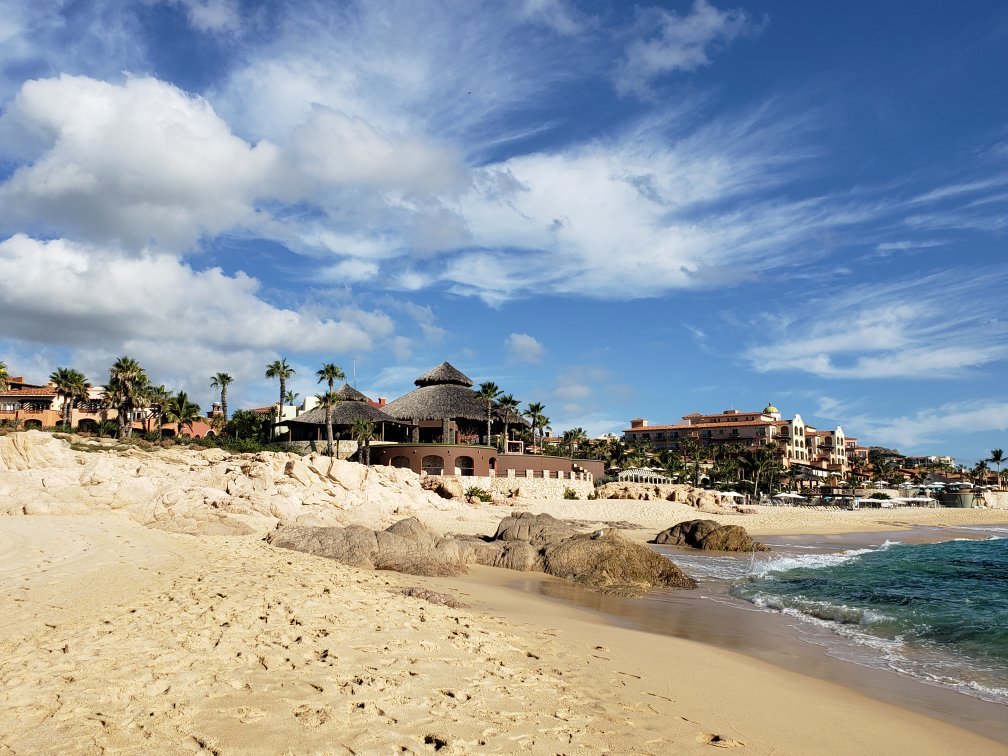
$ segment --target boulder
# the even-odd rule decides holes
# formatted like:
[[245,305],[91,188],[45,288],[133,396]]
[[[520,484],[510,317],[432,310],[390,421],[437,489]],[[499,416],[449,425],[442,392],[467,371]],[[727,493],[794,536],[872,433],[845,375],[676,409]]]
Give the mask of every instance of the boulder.
[[421,478],[421,487],[435,493],[442,498],[449,499],[460,500],[464,499],[464,491],[462,483],[459,479],[451,476],[444,476],[431,475]]
[[507,517],[499,523],[494,539],[500,541],[524,541],[537,548],[573,536],[577,531],[568,524],[547,514],[534,515],[528,512],[524,512]]
[[695,588],[697,584],[666,557],[627,539],[614,530],[578,533],[568,524],[546,515],[523,513],[504,518],[493,538],[483,539],[471,536],[437,536],[414,517],[402,520],[383,531],[374,531],[356,525],[345,528],[290,526],[279,528],[266,539],[273,545],[324,556],[352,566],[427,575],[449,575],[464,572],[466,564],[472,563],[521,571],[542,571],[601,591],[626,595],[638,595],[654,588]]
[[689,547],[706,550],[750,552],[757,551],[768,551],[769,547],[753,540],[742,526],[734,525],[724,525],[712,520],[697,519],[682,522],[659,533],[652,542],[658,544]]
[[581,533],[546,546],[543,550],[541,559],[542,571],[608,592],[624,595],[637,595],[655,588],[692,589],[697,587],[697,583],[670,560],[641,544],[628,540],[616,531],[610,530],[599,536]]

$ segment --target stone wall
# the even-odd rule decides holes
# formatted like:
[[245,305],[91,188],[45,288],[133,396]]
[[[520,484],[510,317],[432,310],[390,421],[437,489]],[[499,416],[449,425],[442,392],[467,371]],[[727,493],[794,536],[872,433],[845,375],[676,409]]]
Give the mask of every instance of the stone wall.
[[[321,454],[325,454],[328,449],[328,442],[324,439],[320,440],[304,440],[289,442],[292,446],[296,446],[309,452],[315,452]],[[354,440],[341,439],[338,445],[338,458],[344,460],[348,459],[355,454],[358,448],[358,443]],[[334,439],[334,451],[337,444]],[[375,447],[372,444],[372,454]]]
[[595,490],[593,480],[526,477],[445,476],[424,476],[422,480],[424,487],[436,487],[440,482],[446,490],[461,490],[462,494],[471,486],[488,490],[495,501],[517,498],[526,499],[562,499],[566,489],[574,490],[579,499],[587,499]]

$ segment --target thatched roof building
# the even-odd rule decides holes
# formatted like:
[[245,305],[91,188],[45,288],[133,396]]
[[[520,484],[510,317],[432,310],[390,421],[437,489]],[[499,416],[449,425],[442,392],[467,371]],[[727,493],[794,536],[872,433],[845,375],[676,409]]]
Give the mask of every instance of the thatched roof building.
[[[402,425],[396,419],[371,405],[365,395],[346,383],[334,392],[341,402],[332,409],[332,421],[334,428],[340,430],[351,427],[357,419],[365,419],[374,423],[378,432],[378,437],[383,438],[385,434],[386,424],[397,426]],[[317,407],[283,423],[291,428],[292,440],[318,440],[324,436],[326,419],[325,407]]]
[[437,367],[425,373],[413,382],[418,388],[387,404],[384,410],[391,416],[402,421],[459,420],[486,421],[486,403],[478,398],[472,388],[474,382],[446,361]]

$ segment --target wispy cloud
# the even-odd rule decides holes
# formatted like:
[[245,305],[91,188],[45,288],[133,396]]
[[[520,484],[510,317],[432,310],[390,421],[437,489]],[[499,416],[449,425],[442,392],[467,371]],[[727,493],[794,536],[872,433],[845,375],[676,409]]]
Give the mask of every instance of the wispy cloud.
[[965,271],[947,272],[895,282],[859,285],[842,292],[829,292],[782,311],[763,321],[769,328],[770,339],[746,349],[745,354],[753,368],[761,372],[776,371],[804,372],[827,378],[948,378],[960,376],[970,370],[1008,358],[1008,316],[1003,299],[998,293],[1008,281],[1008,270],[1001,268],[979,277]]
[[511,333],[504,342],[511,360],[527,363],[536,363],[540,362],[545,353],[545,348],[535,337],[524,333]]
[[[911,414],[901,416],[865,415],[852,418],[852,422],[860,429],[858,434],[871,439],[873,443],[894,446],[904,449],[944,448],[953,438],[994,431],[1005,432],[1008,428],[1008,402],[992,399],[981,399],[972,401],[948,403],[937,407],[921,409]],[[978,449],[976,453],[986,455],[986,450]]]
[[759,34],[766,21],[754,19],[741,9],[720,10],[704,0],[695,0],[689,13],[682,15],[672,11],[652,7],[639,10],[638,29],[648,31],[629,45],[615,78],[617,88],[624,93],[648,94],[652,80],[662,75],[680,71],[691,71],[710,64],[710,55],[713,50],[726,46],[740,36]]

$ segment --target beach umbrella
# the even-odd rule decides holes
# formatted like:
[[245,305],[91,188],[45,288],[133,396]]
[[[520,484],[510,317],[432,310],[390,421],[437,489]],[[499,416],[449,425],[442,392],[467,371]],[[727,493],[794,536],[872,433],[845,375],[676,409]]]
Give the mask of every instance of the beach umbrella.
[[721,496],[728,498],[741,498],[744,496],[738,492],[730,491],[725,492],[719,492]]
[[787,492],[775,494],[775,498],[800,499],[804,499],[805,497],[795,493]]

